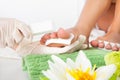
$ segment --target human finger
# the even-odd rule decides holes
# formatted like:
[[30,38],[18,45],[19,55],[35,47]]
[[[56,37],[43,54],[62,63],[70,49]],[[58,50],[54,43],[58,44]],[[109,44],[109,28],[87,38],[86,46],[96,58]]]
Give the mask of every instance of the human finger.
[[15,21],[15,26],[22,35],[26,38],[31,40],[33,36],[32,33],[32,32],[29,26],[26,24],[20,21],[16,20]]
[[67,39],[70,37],[70,33],[65,30],[62,28],[60,28],[57,33],[58,38]]
[[43,35],[40,40],[40,43],[43,44],[45,43],[47,39],[50,39],[50,34],[52,33],[48,33],[44,35]]

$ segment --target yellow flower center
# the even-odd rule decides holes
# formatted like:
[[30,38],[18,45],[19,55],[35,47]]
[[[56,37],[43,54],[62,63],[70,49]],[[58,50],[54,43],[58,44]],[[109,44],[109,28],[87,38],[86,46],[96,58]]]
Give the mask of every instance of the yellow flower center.
[[86,71],[82,71],[81,67],[80,69],[73,69],[71,70],[67,69],[67,72],[76,80],[95,80],[96,76],[96,73],[93,69],[93,71],[90,75],[90,69],[89,67]]

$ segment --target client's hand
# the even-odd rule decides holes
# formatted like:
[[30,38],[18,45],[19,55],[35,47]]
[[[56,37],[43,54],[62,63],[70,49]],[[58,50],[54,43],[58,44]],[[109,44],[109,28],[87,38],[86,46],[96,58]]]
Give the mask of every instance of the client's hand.
[[24,40],[26,40],[31,41],[32,39],[32,32],[29,26],[22,22],[18,20],[11,18],[0,18],[0,47],[2,48],[6,47],[6,46],[11,48],[16,49],[17,46]]

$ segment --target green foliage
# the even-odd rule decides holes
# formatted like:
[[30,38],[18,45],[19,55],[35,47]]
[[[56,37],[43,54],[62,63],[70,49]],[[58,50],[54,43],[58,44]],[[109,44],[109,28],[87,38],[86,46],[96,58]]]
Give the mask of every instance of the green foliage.
[[117,80],[117,77],[120,77],[120,51],[114,51],[109,53],[105,56],[104,60],[105,58],[105,64],[107,65],[111,64],[115,64],[117,68],[116,72],[114,73],[110,80]]

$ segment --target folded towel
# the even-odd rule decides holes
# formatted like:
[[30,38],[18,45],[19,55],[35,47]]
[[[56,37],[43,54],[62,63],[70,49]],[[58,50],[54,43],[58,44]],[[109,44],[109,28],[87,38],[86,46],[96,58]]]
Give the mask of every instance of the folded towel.
[[[51,59],[51,54],[32,54],[28,55],[24,57],[23,58],[23,70],[28,72],[30,79],[31,80],[40,80],[41,76],[42,78],[44,77],[41,71],[43,70],[47,70],[48,69],[48,65],[47,61]],[[99,67],[103,65],[105,65],[104,58],[104,57],[109,51],[102,50],[91,48],[92,49],[84,50],[83,50],[87,56],[90,60],[92,64],[93,65],[97,65],[95,66]],[[67,57],[68,59],[68,57],[71,58],[73,60],[75,60],[76,56],[77,56],[78,52],[74,52],[69,54],[68,53],[62,54],[58,54],[56,55],[65,61]]]

